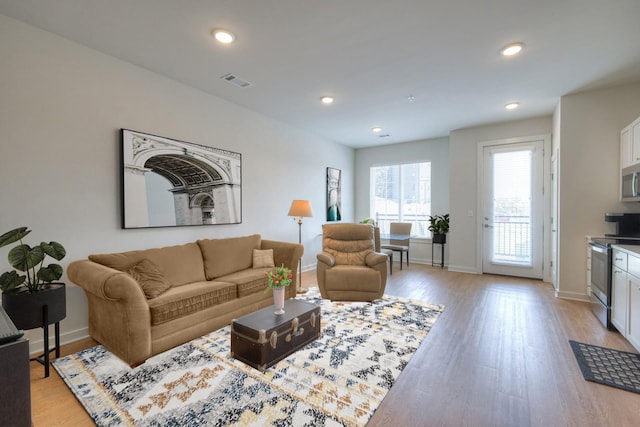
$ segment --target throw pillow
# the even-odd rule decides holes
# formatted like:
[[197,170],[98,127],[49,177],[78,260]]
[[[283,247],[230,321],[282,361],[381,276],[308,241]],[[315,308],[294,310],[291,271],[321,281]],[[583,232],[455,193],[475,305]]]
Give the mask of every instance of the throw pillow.
[[253,249],[253,268],[260,268],[275,267],[273,253],[273,249],[269,249],[263,250]]
[[156,264],[148,259],[143,259],[125,272],[130,275],[136,280],[142,289],[147,299],[151,299],[159,296],[171,288],[171,283],[167,281],[156,265]]

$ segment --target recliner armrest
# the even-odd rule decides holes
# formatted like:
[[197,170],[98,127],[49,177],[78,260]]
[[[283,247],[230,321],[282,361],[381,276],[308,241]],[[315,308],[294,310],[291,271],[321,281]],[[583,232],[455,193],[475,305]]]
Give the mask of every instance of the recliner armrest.
[[389,259],[387,255],[377,252],[370,252],[365,258],[365,262],[367,266],[372,267],[382,263],[386,263]]
[[323,263],[332,268],[335,264],[335,258],[330,254],[326,252],[322,252],[317,254],[317,259],[318,261]]

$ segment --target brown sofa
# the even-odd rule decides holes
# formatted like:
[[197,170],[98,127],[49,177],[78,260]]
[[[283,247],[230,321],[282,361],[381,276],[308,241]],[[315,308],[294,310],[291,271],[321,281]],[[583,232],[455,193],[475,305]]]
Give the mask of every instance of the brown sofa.
[[388,256],[381,253],[375,252],[375,240],[374,227],[368,224],[344,224],[323,224],[323,252],[317,254],[317,279],[320,292],[323,298],[340,301],[370,301],[383,297],[386,285]]
[[[262,239],[259,234],[244,237],[200,240],[182,245],[109,254],[90,255],[89,259],[72,262],[67,269],[69,279],[84,289],[88,300],[90,336],[132,366],[142,363],[151,356],[208,333],[230,323],[233,319],[273,304],[272,292],[264,292],[266,285],[265,272],[274,268],[260,265],[270,265],[272,251],[274,266],[283,265],[295,272],[303,252],[303,245]],[[296,296],[297,275],[293,273],[293,281],[287,290],[287,299]]]

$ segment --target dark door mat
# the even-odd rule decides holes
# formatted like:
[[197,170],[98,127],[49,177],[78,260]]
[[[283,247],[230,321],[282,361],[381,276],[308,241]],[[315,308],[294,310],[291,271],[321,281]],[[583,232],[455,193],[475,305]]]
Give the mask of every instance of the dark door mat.
[[585,379],[586,380],[618,388],[636,393],[640,393],[640,355],[635,353],[627,352],[578,342],[569,340],[572,349]]

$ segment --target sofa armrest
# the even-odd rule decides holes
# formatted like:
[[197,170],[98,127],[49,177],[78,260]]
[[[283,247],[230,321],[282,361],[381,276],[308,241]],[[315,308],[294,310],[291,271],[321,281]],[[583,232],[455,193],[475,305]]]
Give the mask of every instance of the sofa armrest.
[[149,306],[141,288],[135,280],[128,274],[94,262],[89,260],[82,260],[71,262],[67,268],[67,277],[85,291],[89,307],[89,333],[97,341],[126,362],[133,366],[143,362],[151,355],[151,323]]
[[70,263],[67,269],[67,274],[70,280],[82,288],[88,293],[106,300],[129,300],[141,302],[148,308],[144,294],[141,288],[131,276],[123,272],[89,260],[81,260]]
[[296,296],[298,287],[298,266],[301,258],[304,252],[304,246],[300,244],[271,240],[262,239],[261,244],[261,249],[273,249],[274,261],[275,266],[279,266],[283,265],[293,272],[293,280],[287,291],[287,298],[293,298]]
[[333,267],[334,266],[336,262],[334,257],[329,253],[325,252],[322,252],[317,254],[317,260],[322,263],[329,267]]
[[370,252],[365,258],[365,262],[367,266],[372,267],[373,267],[379,264],[384,263],[385,263],[385,265],[389,258],[388,256],[381,253],[375,252]]

